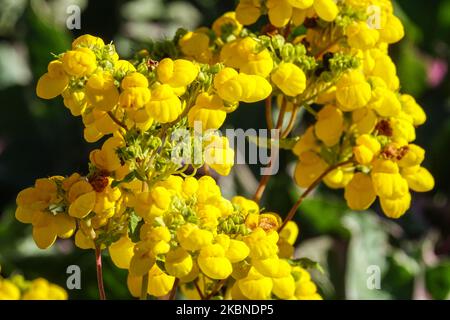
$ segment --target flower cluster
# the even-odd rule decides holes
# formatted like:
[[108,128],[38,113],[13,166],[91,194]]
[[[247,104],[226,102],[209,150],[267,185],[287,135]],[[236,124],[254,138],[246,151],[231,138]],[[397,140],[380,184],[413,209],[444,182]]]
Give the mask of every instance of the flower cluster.
[[[281,299],[305,298],[319,298],[314,285],[309,279],[306,271],[289,263],[293,253],[293,245],[298,234],[298,227],[292,222],[279,235],[278,230],[280,219],[275,213],[260,213],[260,207],[254,202],[238,196],[229,201],[222,197],[220,189],[212,178],[207,176],[198,179],[191,177],[184,179],[178,176],[170,176],[167,180],[157,183],[153,190],[140,193],[136,196],[135,210],[144,222],[140,229],[138,237],[139,241],[135,244],[126,233],[109,248],[110,255],[117,266],[129,270],[128,285],[131,293],[138,298],[141,293],[143,276],[148,277],[148,293],[157,297],[168,295],[176,281],[180,281],[182,290],[191,298],[203,298],[217,294],[214,289],[217,284],[228,282],[226,295],[234,299],[268,299],[273,295]],[[196,286],[198,291],[192,291]]]
[[[241,0],[235,12],[228,12],[216,20],[211,28],[201,28],[193,31],[179,30],[173,39],[155,43],[125,61],[119,57],[113,44],[91,35],[84,35],[73,41],[71,50],[57,55],[37,84],[36,94],[44,100],[62,96],[65,105],[74,116],[82,116],[85,141],[96,142],[104,138],[101,147],[90,152],[88,174],[41,179],[18,195],[16,217],[22,222],[32,224],[34,241],[41,248],[48,248],[59,238],[75,237],[75,245],[84,249],[107,250],[117,267],[129,270],[128,287],[134,297],[173,297],[178,286],[187,297],[201,299],[321,299],[316,286],[300,261],[294,259],[294,245],[299,232],[290,214],[284,221],[275,213],[263,211],[258,203],[264,184],[260,185],[253,201],[240,196],[227,201],[209,171],[209,167],[219,175],[228,175],[234,164],[234,152],[227,139],[218,132],[229,113],[233,112],[243,103],[265,101],[267,126],[280,131],[281,143],[299,157],[293,178],[307,193],[321,181],[333,189],[345,189],[344,197],[352,210],[365,210],[379,197],[383,210],[388,217],[397,218],[406,213],[411,201],[410,190],[424,192],[433,188],[434,179],[422,165],[425,151],[415,144],[415,128],[425,122],[427,116],[412,96],[401,93],[395,66],[388,54],[388,45],[400,40],[405,32],[389,0],[262,0]],[[298,114],[302,108],[313,121],[300,136],[290,136],[297,124]],[[247,26],[262,20],[265,24],[260,33],[254,33]],[[279,107],[278,120],[274,122],[273,103]],[[180,129],[187,134],[179,137]]]
[[25,280],[22,275],[14,275],[8,279],[0,277],[0,300],[67,300],[68,296],[65,290],[59,286],[48,282],[46,279],[40,278],[30,281]]

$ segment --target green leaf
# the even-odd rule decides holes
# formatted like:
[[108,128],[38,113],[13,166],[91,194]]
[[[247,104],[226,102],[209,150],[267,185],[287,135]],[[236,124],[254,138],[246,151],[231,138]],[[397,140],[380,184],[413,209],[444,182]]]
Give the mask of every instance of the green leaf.
[[[348,238],[349,234],[342,224],[341,220],[344,214],[348,209],[344,203],[339,199],[332,197],[334,196],[327,195],[327,197],[323,196],[315,198],[305,199],[299,209],[300,214],[297,215],[304,225],[303,229],[308,230],[314,234],[311,235],[322,235],[328,233],[332,233],[340,235],[345,238]],[[295,199],[297,199],[299,195],[295,194]]]
[[300,258],[298,259],[293,259],[289,260],[289,263],[294,266],[299,266],[306,269],[318,270],[320,273],[324,274],[324,270],[320,264],[316,261],[314,261],[308,258]]
[[[388,248],[388,235],[383,229],[383,225],[381,219],[372,212],[348,212],[343,219],[343,223],[351,233],[351,239],[348,247],[347,256],[346,279],[345,286],[347,299],[387,299],[391,297],[387,292],[383,290],[381,279],[386,269],[386,256]],[[377,276],[381,287],[372,286],[377,282]]]
[[388,291],[391,295],[397,299],[412,299],[416,276],[420,271],[420,267],[416,260],[414,259],[402,250],[398,249],[391,255],[387,257],[388,268],[384,277],[383,276],[382,284],[383,290]]
[[425,275],[426,283],[426,287],[428,291],[434,299],[442,300],[450,298],[450,260],[448,260],[443,262],[438,265],[427,269]]
[[136,176],[136,171],[133,171],[129,173],[124,179],[119,181],[120,180],[115,180],[111,183],[111,187],[114,188],[118,186],[119,184],[124,183],[128,183],[134,180]]
[[130,214],[129,220],[128,231],[130,239],[134,242],[138,242],[140,239],[139,235],[140,227],[143,223],[143,219],[137,215],[133,210]]

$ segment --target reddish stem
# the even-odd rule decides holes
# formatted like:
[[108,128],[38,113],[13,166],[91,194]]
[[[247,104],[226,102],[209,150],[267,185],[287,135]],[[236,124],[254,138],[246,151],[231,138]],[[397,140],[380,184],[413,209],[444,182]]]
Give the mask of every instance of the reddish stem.
[[100,300],[106,300],[106,298],[103,281],[102,262],[101,250],[99,246],[96,246],[95,249],[96,262],[97,280],[98,287]]

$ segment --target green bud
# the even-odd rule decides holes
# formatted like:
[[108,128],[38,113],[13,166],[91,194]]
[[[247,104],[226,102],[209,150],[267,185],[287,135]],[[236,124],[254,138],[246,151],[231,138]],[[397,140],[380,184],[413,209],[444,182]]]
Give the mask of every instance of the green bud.
[[292,44],[288,43],[289,44],[284,45],[281,50],[281,54],[282,60],[286,62],[290,62],[293,61],[296,55],[296,51],[294,46]]
[[285,38],[283,36],[279,35],[275,35],[272,39],[272,44],[275,50],[281,50],[283,47],[285,43]]

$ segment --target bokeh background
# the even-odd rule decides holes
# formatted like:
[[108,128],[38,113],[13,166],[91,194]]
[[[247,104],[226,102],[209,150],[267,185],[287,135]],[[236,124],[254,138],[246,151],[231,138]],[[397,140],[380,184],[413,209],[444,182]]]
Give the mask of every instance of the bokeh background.
[[[121,56],[127,57],[132,50],[143,47],[152,39],[170,38],[178,27],[192,29],[202,25],[211,25],[215,17],[234,8],[234,1],[212,0],[171,1],[167,0],[102,1],[72,0],[49,1],[39,0],[0,0],[0,262],[2,276],[20,273],[31,279],[42,276],[65,287],[67,265],[80,264],[82,271],[82,289],[69,292],[71,299],[97,299],[93,252],[75,249],[70,241],[60,241],[51,249],[44,251],[37,249],[31,237],[31,228],[14,220],[15,198],[20,190],[33,184],[36,178],[56,175],[68,175],[75,171],[86,173],[88,154],[95,146],[83,142],[81,120],[72,117],[60,99],[45,102],[35,95],[35,84],[52,58],[50,52],[58,53],[66,50],[74,37],[87,33],[99,36],[108,41],[114,41]],[[297,252],[298,257],[306,256],[318,260],[325,272],[312,271],[326,299],[449,299],[450,285],[450,81],[448,70],[450,50],[450,0],[434,0],[422,1],[396,0],[396,13],[406,26],[406,38],[390,50],[397,65],[404,92],[414,95],[427,112],[429,121],[417,130],[417,142],[427,150],[426,165],[436,178],[436,187],[432,192],[414,195],[411,210],[398,221],[387,220],[375,205],[372,212],[358,213],[347,210],[341,193],[320,188],[302,205],[296,218],[301,230]],[[280,174],[270,182],[263,204],[266,209],[285,214],[301,192],[292,184],[291,173],[295,158],[287,153],[282,155]],[[250,197],[255,190],[259,173],[258,167],[237,166],[232,175],[220,181],[226,195],[242,194]],[[114,267],[106,255],[104,268],[106,291],[108,298],[131,299],[126,286],[126,272]],[[265,128],[262,108],[259,104],[239,107],[227,121],[226,127]],[[67,6],[75,4],[81,8],[81,30],[67,30]],[[369,290],[367,280],[374,270],[369,267],[375,265],[381,272],[381,289]]]

